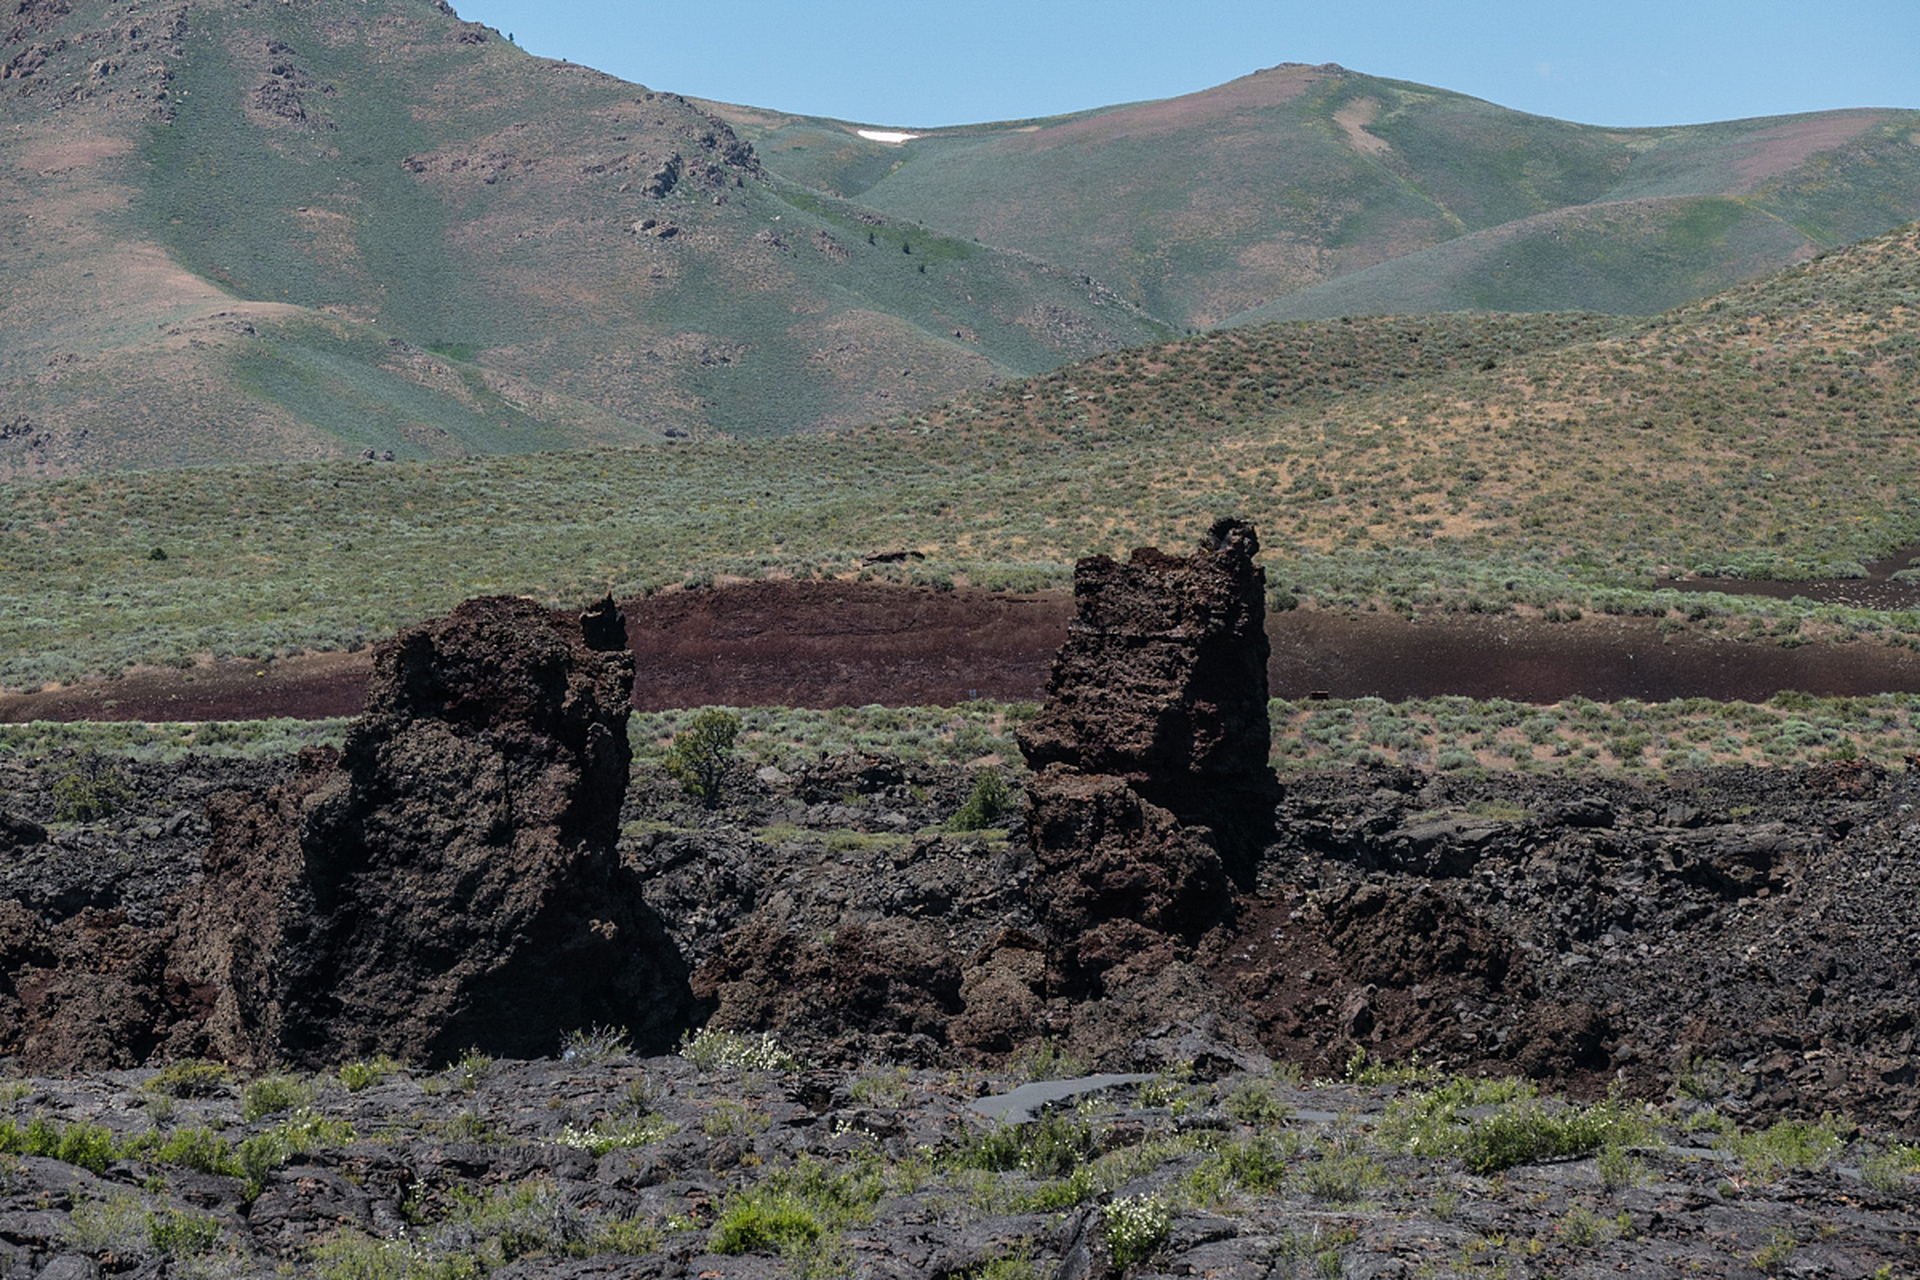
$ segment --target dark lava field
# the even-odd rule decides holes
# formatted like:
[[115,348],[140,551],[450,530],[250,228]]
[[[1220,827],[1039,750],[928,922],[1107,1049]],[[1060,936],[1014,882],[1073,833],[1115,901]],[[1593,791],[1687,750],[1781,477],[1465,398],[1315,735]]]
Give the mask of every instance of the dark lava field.
[[1193,555],[1085,561],[1041,712],[1017,733],[1025,769],[824,753],[753,768],[719,748],[635,767],[625,728],[636,677],[630,623],[609,600],[575,616],[496,596],[408,630],[373,654],[364,712],[342,744],[288,758],[111,763],[63,752],[0,761],[0,1275],[641,1276],[1221,1276],[1908,1276],[1920,1269],[1920,1154],[1913,993],[1920,984],[1920,780],[1856,760],[1634,780],[1356,768],[1275,778],[1267,764],[1269,640],[1253,530],[1223,521]]

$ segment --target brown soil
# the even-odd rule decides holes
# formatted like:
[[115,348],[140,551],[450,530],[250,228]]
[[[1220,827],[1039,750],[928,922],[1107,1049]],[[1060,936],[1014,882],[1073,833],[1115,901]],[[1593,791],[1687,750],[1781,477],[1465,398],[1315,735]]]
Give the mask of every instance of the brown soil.
[[1787,688],[1826,696],[1920,691],[1920,652],[1866,641],[1805,643],[1789,649],[1773,639],[1740,640],[1721,633],[1692,630],[1661,636],[1655,619],[1593,615],[1568,624],[1514,616],[1444,616],[1411,622],[1394,614],[1345,614],[1301,610],[1268,618],[1273,647],[1271,690],[1276,697],[1296,698],[1323,690],[1335,697],[1377,696],[1391,700],[1452,694],[1549,704],[1576,695],[1606,701],[1628,698],[1653,701],[1685,697],[1761,701]]
[[[1039,701],[1073,606],[1066,591],[1026,596],[837,582],[755,582],[627,600],[629,638],[639,660],[634,703],[642,711],[701,705],[951,705],[972,697]],[[1785,688],[1832,696],[1920,690],[1920,652],[1863,641],[1810,643],[1795,647],[1695,630],[1660,636],[1652,619],[1593,615],[1568,624],[1514,616],[1439,616],[1412,622],[1392,613],[1338,613],[1301,609],[1269,617],[1272,693],[1283,698],[1377,696],[1393,700],[1449,694],[1549,703],[1577,695],[1603,700],[1689,697],[1762,701]],[[0,724],[35,720],[190,720],[351,716],[362,711],[370,656],[363,652],[137,671],[119,680],[0,697]]]
[[1042,697],[1055,650],[1064,639],[1073,601],[1065,590],[1033,596],[839,582],[760,581],[689,592],[670,592],[623,603],[637,664],[635,705],[643,710],[712,704],[807,706],[954,704],[974,697],[1033,701]]
[[143,721],[156,722],[257,719],[282,716],[313,719],[358,715],[364,708],[366,682],[371,669],[371,651],[317,653],[273,661],[226,661],[201,664],[190,669],[141,668],[117,680],[90,682],[37,692],[0,695],[0,724],[33,721]]

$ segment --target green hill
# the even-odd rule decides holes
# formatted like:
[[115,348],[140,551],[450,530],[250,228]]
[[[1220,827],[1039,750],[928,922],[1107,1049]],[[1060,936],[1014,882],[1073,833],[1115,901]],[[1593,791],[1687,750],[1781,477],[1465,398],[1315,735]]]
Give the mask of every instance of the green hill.
[[636,442],[675,433],[760,435],[861,421],[1168,331],[1090,281],[1024,257],[927,232],[773,178],[723,123],[689,103],[576,66],[534,58],[428,0],[314,0],[293,5],[191,0],[157,19],[94,0],[28,1],[0,56],[0,200],[9,210],[0,265],[0,362],[10,432],[0,474],[329,455],[369,448],[418,457]]
[[1237,321],[1344,314],[1482,309],[1655,313],[1832,247],[1920,218],[1920,112],[1848,111],[1667,129],[1611,130],[1526,115],[1456,93],[1327,67],[1283,65],[1193,95],[1045,120],[929,131],[899,145],[864,140],[846,123],[713,105],[755,144],[767,167],[796,181],[983,243],[1011,247],[1098,277],[1174,326],[1207,327]]
[[[1652,319],[1554,314],[1351,318],[1252,326],[1105,355],[868,429],[803,436],[379,465],[332,461],[146,472],[7,486],[0,495],[0,684],[9,687],[213,651],[254,655],[353,644],[482,592],[520,592],[562,602],[706,583],[721,575],[904,576],[1012,587],[1063,585],[1078,555],[1188,544],[1223,512],[1258,524],[1276,589],[1335,607],[1434,610],[1679,609],[1651,588],[1664,570],[1802,577],[1841,575],[1920,540],[1920,227],[1907,227]],[[1920,613],[1859,615],[1787,601],[1687,597],[1685,624],[1786,636],[1810,619],[1902,645],[1920,645]],[[874,559],[907,550],[925,560]]]
[[911,416],[963,395],[1195,327],[1335,315],[1461,311],[1653,313],[1920,215],[1920,113],[1866,110],[1661,130],[1605,130],[1523,115],[1454,93],[1322,67],[1281,66],[1196,95],[1047,119],[939,130],[896,144],[848,124],[696,102],[527,54],[436,0],[183,0],[158,16],[98,0],[19,0],[0,41],[0,480],[133,468],[390,454],[412,460],[806,432]]

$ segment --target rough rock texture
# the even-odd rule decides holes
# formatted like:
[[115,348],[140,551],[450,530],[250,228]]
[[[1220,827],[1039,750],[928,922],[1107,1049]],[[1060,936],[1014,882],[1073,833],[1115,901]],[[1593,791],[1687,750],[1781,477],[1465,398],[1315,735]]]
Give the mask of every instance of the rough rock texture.
[[945,932],[923,922],[902,919],[847,926],[823,941],[794,934],[761,917],[728,937],[721,953],[694,974],[694,992],[719,1007],[709,1026],[744,1032],[770,1027],[778,1034],[800,1026],[828,1024],[886,1045],[889,1057],[935,1063],[946,1040],[946,1024],[961,1008],[959,959],[948,947]]
[[470,1046],[520,1055],[549,1052],[566,1030],[601,1023],[627,1026],[643,1044],[672,1038],[688,1010],[684,970],[616,851],[630,752],[625,730],[633,660],[623,649],[590,647],[621,632],[600,607],[582,622],[557,619],[532,602],[495,596],[405,631],[377,654],[367,715],[351,729],[343,752],[308,750],[293,778],[268,794],[216,797],[204,880],[180,915],[173,967],[175,983],[207,994],[204,1021],[175,1031],[170,1046],[245,1061],[331,1061],[378,1051],[436,1061]]
[[1240,520],[1218,520],[1195,554],[1182,559],[1151,548],[1136,549],[1125,565],[1099,555],[1076,564],[1074,592],[1077,612],[1054,663],[1043,713],[1019,735],[1021,748],[1035,773],[1054,765],[1121,778],[1146,801],[1173,814],[1183,824],[1209,826],[1220,854],[1237,880],[1246,884],[1254,858],[1270,838],[1278,788],[1268,761],[1270,749],[1264,571],[1252,562],[1260,547],[1254,529]]
[[[1713,1145],[1691,1108],[1671,1108],[1634,1152],[1523,1161],[1493,1177],[1469,1173],[1456,1156],[1406,1154],[1382,1122],[1407,1089],[1289,1082],[1266,1073],[1236,1074],[1209,1086],[1178,1076],[1068,1095],[1040,1127],[990,1119],[975,1106],[1026,1081],[1000,1072],[876,1068],[741,1071],[674,1058],[603,1054],[393,1074],[353,1093],[326,1077],[308,1081],[336,1131],[250,1182],[235,1171],[201,1172],[178,1153],[116,1160],[30,1155],[0,1161],[0,1276],[37,1280],[94,1277],[488,1275],[505,1280],[789,1280],[796,1275],[955,1280],[986,1275],[1062,1277],[1510,1277],[1514,1280],[1914,1276],[1920,1255],[1920,1173],[1885,1168],[1889,1134],[1844,1124],[1809,1168],[1782,1169]],[[162,1082],[151,1070],[19,1081],[0,1100],[0,1120],[96,1127],[126,1139],[153,1131]],[[261,1145],[299,1120],[284,1112],[251,1118],[238,1080],[166,1099],[167,1126],[204,1160],[211,1142]],[[812,1237],[767,1242],[720,1229],[732,1206],[761,1197],[798,1215],[850,1205],[863,1212]],[[1150,1260],[1113,1270],[1110,1228],[1142,1196],[1168,1204],[1169,1229]],[[1012,1147],[1028,1157],[983,1168],[979,1155]],[[1232,1178],[1231,1194],[1203,1199],[1190,1190]],[[182,1243],[182,1226],[213,1237],[202,1253]]]
[[1076,617],[1054,663],[1045,710],[1018,738],[1036,778],[1029,786],[1026,833],[1037,860],[1031,900],[1051,939],[1051,978],[1067,993],[1098,993],[1110,988],[1109,971],[1127,966],[1147,972],[1169,963],[1231,911],[1233,881],[1250,884],[1257,854],[1270,836],[1278,787],[1270,768],[1263,572],[1252,563],[1259,546],[1254,530],[1240,521],[1221,520],[1190,558],[1141,547],[1124,566],[1103,556],[1084,559],[1075,568]]
[[[1838,1111],[1917,1136],[1915,988],[1920,985],[1920,776],[1856,766],[1718,770],[1669,780],[1469,774],[1364,767],[1291,774],[1255,891],[1237,896],[1233,918],[1192,946],[1193,960],[1162,965],[1145,952],[1106,972],[1103,998],[1067,997],[1047,981],[1046,932],[1032,909],[1037,862],[1020,833],[932,834],[968,797],[971,768],[881,757],[820,762],[803,754],[767,771],[740,761],[720,811],[703,807],[656,767],[637,765],[629,785],[622,857],[679,950],[696,969],[757,954],[734,931],[790,938],[803,972],[839,983],[828,992],[774,994],[761,1024],[744,1003],[771,994],[751,965],[719,996],[720,1025],[770,1030],[803,1058],[846,1066],[939,1054],[954,1068],[1033,1056],[1043,1037],[1091,1070],[1131,1071],[1190,1061],[1203,1078],[1242,1062],[1251,1046],[1314,1077],[1339,1077],[1354,1052],[1473,1073],[1525,1073],[1590,1098],[1618,1084],[1636,1096],[1704,1096],[1744,1126]],[[55,820],[51,785],[79,766],[74,755],[0,755],[0,805],[49,829],[48,841],[0,860],[0,1054],[0,1119],[6,1074],[165,1059],[169,1027],[204,1018],[208,991],[165,984],[165,959],[131,940],[167,934],[181,890],[203,875],[205,797],[239,787],[258,797],[292,777],[293,759],[119,761],[131,796],[116,814],[79,823]],[[884,972],[882,945],[908,957],[942,942],[959,976],[958,1013],[936,1025],[952,998],[922,1001]],[[1764,881],[1735,876],[1769,847]],[[847,964],[830,953],[849,937],[866,939]]]
[[47,840],[47,831],[39,824],[0,810],[0,853],[12,853],[18,850],[42,844]]
[[17,1038],[19,1059],[28,1066],[64,1066],[74,1064],[124,1068],[142,1063],[159,1042],[158,1029],[179,1013],[163,980],[166,956],[165,934],[129,925],[124,913],[87,908],[53,928],[15,903],[0,903],[0,1040]]
[[[167,763],[125,760],[111,763],[93,753],[58,750],[40,756],[0,760],[0,789],[18,798],[10,828],[24,837],[11,846],[0,840],[0,1055],[13,1054],[29,1069],[134,1065],[147,1059],[161,1043],[168,1026],[185,1015],[193,993],[166,983],[166,963],[172,901],[193,879],[206,832],[200,809],[209,794],[239,785],[267,785],[286,773],[286,762],[196,759]],[[119,799],[82,822],[61,821],[54,792],[61,780],[85,776]]]
[[1056,764],[1030,785],[1027,833],[1037,861],[1031,893],[1034,910],[1052,937],[1053,975],[1064,991],[1103,990],[1107,972],[1121,966],[1154,968],[1178,957],[1184,947],[1224,918],[1231,907],[1230,884],[1206,829],[1181,826],[1169,812],[1144,800],[1121,779],[1104,775],[1087,776]]

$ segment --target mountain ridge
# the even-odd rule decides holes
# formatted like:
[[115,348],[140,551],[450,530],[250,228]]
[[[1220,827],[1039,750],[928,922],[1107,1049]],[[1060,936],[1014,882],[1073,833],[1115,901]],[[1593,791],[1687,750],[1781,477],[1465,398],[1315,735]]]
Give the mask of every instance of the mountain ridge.
[[1199,326],[1354,313],[1469,310],[1655,312],[1920,215],[1920,113],[1866,109],[1663,130],[1611,131],[1528,116],[1455,93],[1326,66],[1286,65],[1177,98],[874,141],[849,124],[689,99],[527,54],[440,2],[304,0],[260,10],[229,0],[179,0],[157,12],[110,0],[21,0],[0,52],[0,203],[23,212],[0,231],[0,477],[392,452],[399,459],[785,434],[909,417],[956,396]]
[[1605,252],[1659,256],[1675,241],[1696,260],[1690,273],[1667,285],[1652,267],[1628,287],[1600,290],[1548,277],[1545,299],[1515,299],[1417,260],[1388,273],[1390,284],[1330,305],[1371,312],[1474,309],[1597,310],[1648,315],[1920,216],[1920,112],[1864,108],[1691,126],[1615,130],[1534,116],[1439,88],[1359,74],[1337,65],[1282,64],[1194,94],[1034,121],[923,131],[899,145],[864,141],[839,122],[706,103],[753,141],[769,168],[895,214],[1088,269],[1176,326],[1204,328],[1262,318],[1328,314],[1326,307],[1289,310],[1286,298],[1530,218],[1671,195],[1740,202],[1707,214],[1676,204],[1666,219],[1625,208],[1628,225]]
[[1,51],[0,199],[33,211],[7,238],[0,360],[15,436],[37,447],[0,460],[3,475],[391,450],[403,458],[644,441],[721,432],[748,436],[862,421],[1110,347],[1165,336],[1167,329],[1075,274],[862,211],[839,210],[760,171],[751,149],[685,99],[621,82],[585,67],[532,58],[442,5],[386,0],[361,8],[318,0],[264,11],[214,0],[186,0],[158,31],[105,2],[32,0],[33,42]]

